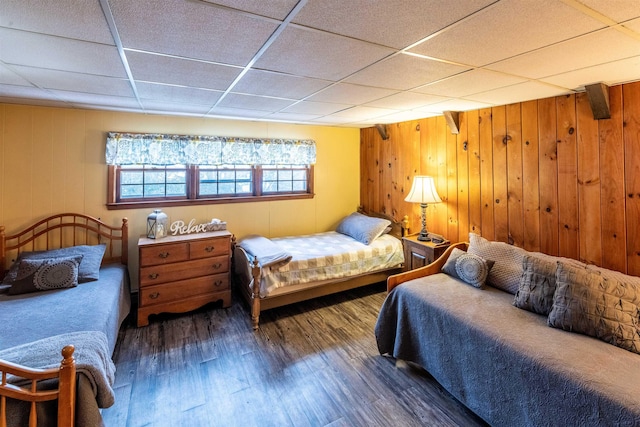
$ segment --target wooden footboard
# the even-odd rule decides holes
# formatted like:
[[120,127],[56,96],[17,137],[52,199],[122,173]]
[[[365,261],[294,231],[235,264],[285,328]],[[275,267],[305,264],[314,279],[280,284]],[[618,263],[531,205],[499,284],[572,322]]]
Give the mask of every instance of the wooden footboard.
[[[38,424],[36,406],[38,402],[58,400],[57,427],[73,427],[75,415],[76,385],[76,366],[73,356],[74,348],[71,344],[63,348],[61,352],[63,358],[59,368],[45,369],[31,369],[13,363],[0,360],[0,373],[2,377],[0,384],[0,427],[7,427],[7,398],[25,402],[30,405],[29,416],[29,426],[34,427]],[[58,387],[52,390],[38,390],[38,383],[49,379],[58,379]],[[30,384],[27,388],[8,383],[8,375],[12,375],[23,379]]]

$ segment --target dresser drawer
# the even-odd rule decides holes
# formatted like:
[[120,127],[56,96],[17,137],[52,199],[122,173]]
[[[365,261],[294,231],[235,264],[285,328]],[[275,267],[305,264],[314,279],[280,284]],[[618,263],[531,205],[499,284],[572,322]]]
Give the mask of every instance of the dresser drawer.
[[190,242],[190,252],[189,250],[190,259],[196,259],[222,255],[228,255],[230,252],[230,242],[228,238],[213,238],[211,239],[201,240]]
[[183,242],[185,243],[178,243],[162,245],[157,245],[141,248],[140,253],[140,266],[145,266],[158,265],[184,261],[189,259],[189,243]]
[[229,274],[214,275],[189,279],[178,282],[169,283],[145,287],[140,289],[139,300],[140,307],[177,301],[194,296],[229,290]]
[[229,255],[187,261],[177,264],[157,265],[140,268],[140,276],[139,278],[141,287],[191,278],[229,272]]

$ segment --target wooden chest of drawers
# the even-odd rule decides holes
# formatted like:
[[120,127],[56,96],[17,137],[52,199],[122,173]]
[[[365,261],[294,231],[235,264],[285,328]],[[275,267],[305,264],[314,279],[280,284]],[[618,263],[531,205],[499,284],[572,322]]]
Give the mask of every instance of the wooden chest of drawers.
[[139,300],[137,316],[137,326],[149,325],[148,315],[165,312],[180,313],[196,309],[207,303],[221,300],[224,308],[231,305],[230,271],[231,263],[231,234],[228,230],[179,236],[171,236],[156,240],[143,237],[139,239]]

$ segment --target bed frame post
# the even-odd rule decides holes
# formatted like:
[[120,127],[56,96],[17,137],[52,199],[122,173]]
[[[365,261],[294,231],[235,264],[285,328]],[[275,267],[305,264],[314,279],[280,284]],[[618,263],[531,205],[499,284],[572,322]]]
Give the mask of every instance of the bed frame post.
[[121,263],[124,265],[128,265],[128,218],[122,218],[122,232],[121,255]]
[[253,287],[251,295],[251,311],[253,331],[257,330],[259,326],[260,304],[260,293],[261,271],[258,261],[256,256],[253,261],[251,269],[253,280]]
[[75,425],[75,412],[76,390],[76,363],[73,354],[75,349],[73,345],[67,345],[62,349],[61,353],[63,357],[60,368],[59,375],[59,391],[60,389],[58,404],[58,426],[68,426],[70,427]]

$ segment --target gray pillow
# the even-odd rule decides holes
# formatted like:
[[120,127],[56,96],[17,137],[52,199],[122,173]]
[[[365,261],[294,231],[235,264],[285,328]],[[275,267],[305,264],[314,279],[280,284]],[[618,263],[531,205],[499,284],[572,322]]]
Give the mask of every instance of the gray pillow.
[[441,271],[450,276],[458,279],[477,288],[482,288],[494,263],[492,260],[486,260],[476,255],[468,253],[457,248],[454,248]]
[[82,255],[43,259],[24,259],[19,262],[16,279],[8,291],[9,295],[14,295],[42,291],[69,288],[77,286],[78,282],[78,274],[79,266],[82,260]]
[[523,258],[523,273],[518,290],[515,295],[513,305],[519,308],[540,314],[548,315],[552,306],[554,293],[556,289],[556,278],[557,262],[538,258],[526,254]]
[[356,212],[354,212],[342,220],[337,226],[336,231],[339,233],[347,235],[359,241],[364,244],[368,245],[381,235],[383,234],[385,230],[391,223],[391,221],[381,218],[370,217]]
[[554,295],[552,309],[548,317],[548,325],[554,327],[588,335],[622,348],[640,354],[640,330],[639,326],[640,310],[640,288],[637,284],[618,280],[614,278],[607,278],[596,272],[588,269],[578,268],[559,262],[557,267],[556,280],[557,287]]
[[98,245],[82,245],[45,251],[23,252],[20,254],[7,273],[3,281],[6,284],[12,284],[16,277],[19,262],[24,259],[41,259],[65,257],[69,256],[78,255],[82,255],[82,261],[79,268],[78,283],[94,281],[99,279],[99,271],[106,248],[106,244],[100,244]]
[[480,256],[481,258],[494,260],[495,264],[490,271],[487,279],[487,283],[492,286],[513,294],[517,292],[523,271],[523,256],[528,253],[524,249],[502,242],[498,242],[490,241],[474,233],[469,233],[469,244],[468,253]]
[[556,289],[556,277],[557,265],[559,261],[577,268],[586,268],[586,265],[579,261],[568,258],[556,257],[537,252],[534,252],[523,255],[523,272],[520,283],[513,302],[514,306],[539,314],[548,315],[552,306],[554,293]]

